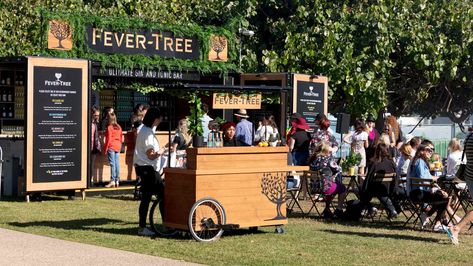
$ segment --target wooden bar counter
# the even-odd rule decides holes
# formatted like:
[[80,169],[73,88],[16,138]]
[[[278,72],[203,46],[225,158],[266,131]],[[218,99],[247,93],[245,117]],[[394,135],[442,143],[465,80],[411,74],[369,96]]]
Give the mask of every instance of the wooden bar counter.
[[165,225],[170,227],[187,230],[188,224],[189,211],[194,203],[200,199],[210,197],[218,201],[224,208],[226,215],[226,224],[237,224],[241,227],[248,227],[278,225],[287,224],[285,199],[286,199],[286,176],[288,171],[295,170],[307,170],[309,167],[301,167],[287,166],[287,147],[224,147],[220,148],[193,148],[187,149],[187,169],[175,168],[164,168],[166,182],[165,195]]

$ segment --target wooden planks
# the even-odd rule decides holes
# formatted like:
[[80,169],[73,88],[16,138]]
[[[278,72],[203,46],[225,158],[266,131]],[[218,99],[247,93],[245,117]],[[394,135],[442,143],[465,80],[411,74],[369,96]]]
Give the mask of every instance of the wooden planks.
[[188,149],[188,167],[189,160],[195,162],[189,169],[165,169],[166,181],[165,203],[166,209],[165,225],[187,230],[189,212],[193,204],[200,199],[210,197],[218,201],[224,208],[227,219],[227,224],[237,224],[241,227],[278,225],[287,224],[285,201],[286,193],[286,173],[292,170],[296,171],[307,170],[309,167],[287,167],[287,149],[283,147],[270,148],[266,147],[227,147],[225,148],[206,148]]

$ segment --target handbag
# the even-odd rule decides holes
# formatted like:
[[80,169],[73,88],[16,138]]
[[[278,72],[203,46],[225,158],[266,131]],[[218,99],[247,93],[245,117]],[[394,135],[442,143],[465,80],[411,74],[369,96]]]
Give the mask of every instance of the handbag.
[[462,153],[461,162],[455,174],[455,176],[459,179],[463,181],[465,180],[465,176],[466,164],[462,162],[464,162],[464,161],[466,146],[466,144],[468,140],[471,136],[473,134],[470,134],[466,140],[465,140],[463,152]]

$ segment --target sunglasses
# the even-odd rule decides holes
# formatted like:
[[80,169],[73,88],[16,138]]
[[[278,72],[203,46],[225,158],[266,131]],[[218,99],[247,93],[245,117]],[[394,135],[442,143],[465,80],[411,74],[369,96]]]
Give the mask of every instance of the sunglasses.
[[429,148],[427,149],[425,149],[425,151],[430,153],[434,152],[434,150]]

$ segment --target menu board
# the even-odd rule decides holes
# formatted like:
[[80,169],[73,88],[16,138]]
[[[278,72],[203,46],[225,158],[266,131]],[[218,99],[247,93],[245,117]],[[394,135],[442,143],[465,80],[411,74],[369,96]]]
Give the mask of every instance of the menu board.
[[327,77],[296,74],[294,76],[294,91],[293,112],[297,112],[305,118],[310,127],[312,133],[316,127],[315,123],[316,115],[320,113],[327,114]]
[[[27,191],[68,189],[86,188],[88,143],[87,125],[88,87],[88,65],[86,60],[47,59],[42,58],[29,65],[29,69],[28,98],[28,116],[27,144],[29,148],[27,154]],[[50,64],[50,60],[60,61],[60,64]]]

